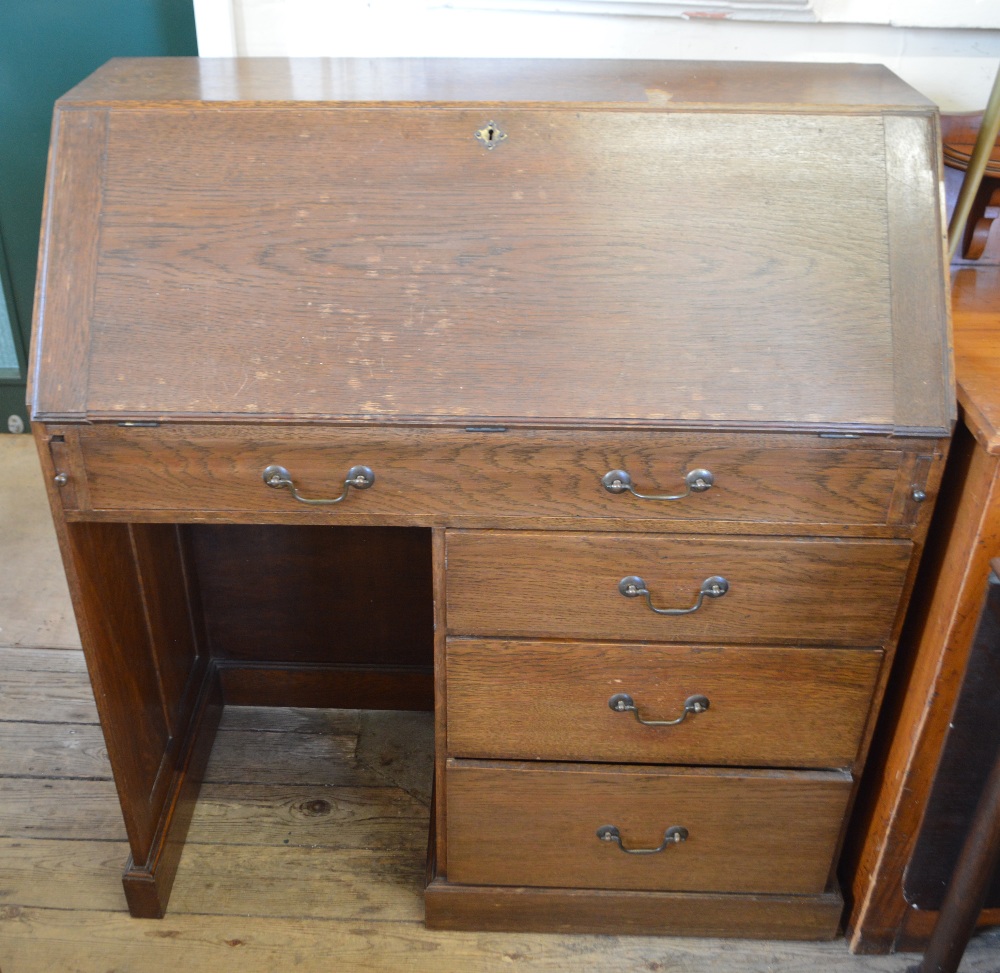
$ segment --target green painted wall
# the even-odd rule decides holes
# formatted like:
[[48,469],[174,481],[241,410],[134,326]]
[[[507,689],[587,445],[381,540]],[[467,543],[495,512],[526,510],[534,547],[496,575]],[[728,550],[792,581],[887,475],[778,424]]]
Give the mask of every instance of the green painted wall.
[[7,417],[15,412],[25,418],[23,372],[29,339],[46,162],[53,101],[107,60],[117,56],[188,55],[197,54],[193,0],[0,0],[0,263],[0,281],[8,292],[7,303],[12,319],[15,349],[21,364],[22,378],[0,378],[0,431],[7,431]]

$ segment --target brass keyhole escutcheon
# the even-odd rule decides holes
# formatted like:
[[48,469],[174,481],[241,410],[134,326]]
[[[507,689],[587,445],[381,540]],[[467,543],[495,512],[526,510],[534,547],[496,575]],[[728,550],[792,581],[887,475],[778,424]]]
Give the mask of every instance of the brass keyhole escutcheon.
[[489,150],[494,149],[499,143],[508,138],[508,135],[497,126],[495,122],[491,121],[475,133],[475,137]]

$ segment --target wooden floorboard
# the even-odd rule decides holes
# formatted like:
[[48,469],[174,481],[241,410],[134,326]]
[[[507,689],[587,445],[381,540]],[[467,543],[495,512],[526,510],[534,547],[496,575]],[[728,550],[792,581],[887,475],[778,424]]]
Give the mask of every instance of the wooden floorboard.
[[[28,778],[0,778],[0,835],[13,838],[24,837],[81,840],[125,840],[125,830],[113,781],[109,779],[95,780]],[[0,725],[0,758],[11,744],[4,725]]]
[[[661,971],[667,973],[834,973],[850,969],[859,973],[900,973],[914,957],[847,957],[844,944],[785,944],[633,937],[458,933],[428,931],[417,921],[277,919],[257,916],[169,916],[164,920],[133,920],[120,913],[78,910],[50,910],[15,907],[0,911],[0,951],[4,973],[107,973],[250,973],[256,971],[383,973],[495,973],[526,969],[538,973],[624,973],[630,971]],[[996,958],[977,950],[969,954],[962,973],[996,973]]]
[[[4,973],[267,973],[280,970],[432,973],[490,973],[520,969],[526,973],[646,973],[903,973],[913,956],[851,957],[843,940],[822,944],[635,937],[455,933],[426,930],[421,923],[423,866],[427,835],[431,730],[428,714],[382,714],[353,711],[227,710],[178,871],[166,920],[132,920],[127,914],[119,877],[126,855],[124,830],[98,727],[80,718],[90,693],[79,653],[13,649],[0,651],[0,699],[11,703],[0,715],[0,878],[0,970]],[[1000,934],[973,940],[962,973],[999,973]]]
[[231,783],[263,783],[328,786],[371,782],[366,779],[359,779],[360,768],[356,759],[357,735],[340,734],[327,736],[296,733],[259,733],[248,731],[219,730],[204,778],[208,782]]
[[128,912],[120,880],[123,864],[129,855],[126,841],[13,838],[0,838],[0,888],[4,901],[24,906],[61,909]]
[[429,809],[401,788],[350,786],[346,787],[226,784],[205,783],[202,787],[186,843],[266,845],[304,845],[327,848],[366,848],[376,850],[401,847],[419,856],[425,854]]
[[3,582],[0,586],[0,646],[56,646],[80,650],[80,641],[70,601],[35,445],[31,436],[0,435],[0,464],[4,470],[0,482],[0,550],[3,556]]
[[228,706],[224,709],[219,730],[258,732],[292,732],[321,735],[359,734],[361,726],[361,710],[329,710],[243,706]]
[[64,672],[75,673],[83,677],[78,686],[81,696],[89,698],[92,703],[92,695],[87,677],[84,656],[80,649],[65,649],[40,646],[26,648],[0,644],[0,670],[4,675],[4,683],[8,672],[14,671],[45,672]]
[[0,720],[7,721],[99,724],[98,713],[84,673],[82,685],[79,671],[47,671],[43,682],[38,679],[37,670],[5,668],[0,683]]
[[304,846],[228,846],[223,856],[216,845],[186,845],[169,905],[172,913],[195,915],[255,915],[295,919],[308,918],[422,922],[423,914],[422,894],[425,871],[422,855],[413,855],[413,848],[377,851]]
[[110,779],[112,775],[101,729],[98,725],[70,723],[33,723],[7,722],[0,725],[4,743],[0,751],[0,778],[11,776],[53,779],[65,778]]

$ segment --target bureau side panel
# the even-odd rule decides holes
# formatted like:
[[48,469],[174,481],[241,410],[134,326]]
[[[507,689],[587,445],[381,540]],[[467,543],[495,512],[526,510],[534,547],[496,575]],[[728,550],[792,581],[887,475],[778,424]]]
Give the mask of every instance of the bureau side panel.
[[168,781],[165,760],[172,740],[153,646],[150,637],[142,588],[128,525],[66,524],[64,554],[69,564],[74,606],[134,860],[144,862],[150,853]]
[[950,429],[956,420],[955,389],[950,331],[942,205],[933,205],[939,197],[939,134],[935,116],[909,116],[887,115],[884,119],[887,162],[886,185],[888,207],[889,263],[892,282],[892,315],[896,420],[898,427]]
[[32,416],[73,416],[85,413],[89,375],[90,327],[100,237],[102,188],[108,115],[103,111],[61,111],[56,112],[53,128],[36,294],[29,389]]

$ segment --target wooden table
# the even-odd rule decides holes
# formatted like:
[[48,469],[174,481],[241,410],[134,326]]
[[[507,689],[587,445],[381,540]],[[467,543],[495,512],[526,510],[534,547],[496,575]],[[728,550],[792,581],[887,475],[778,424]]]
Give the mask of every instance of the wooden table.
[[[869,779],[857,817],[857,848],[847,860],[852,863],[854,904],[849,923],[853,949],[868,952],[923,948],[937,917],[937,909],[916,907],[915,880],[908,875],[931,797],[946,736],[958,699],[986,589],[990,559],[1000,556],[1000,266],[956,269],[953,280],[955,360],[962,420],[956,435],[911,619],[902,641],[898,671],[883,718],[884,728],[873,759],[878,769]],[[964,828],[954,826],[948,853],[958,853]],[[983,924],[1000,923],[1000,907],[984,911]],[[988,723],[996,721],[989,709],[979,717]],[[992,708],[991,698],[978,692],[984,705]],[[974,688],[964,706],[976,705]],[[969,767],[969,778],[976,780],[975,767]],[[966,802],[975,805],[975,793]]]
[[123,879],[133,915],[162,916],[216,719],[222,704],[435,707],[437,747],[426,916],[433,926],[820,938],[837,933],[843,901],[833,874],[936,494],[953,420],[934,107],[880,67],[621,62],[226,61],[114,61],[58,103],[33,355],[32,416],[133,856]]

